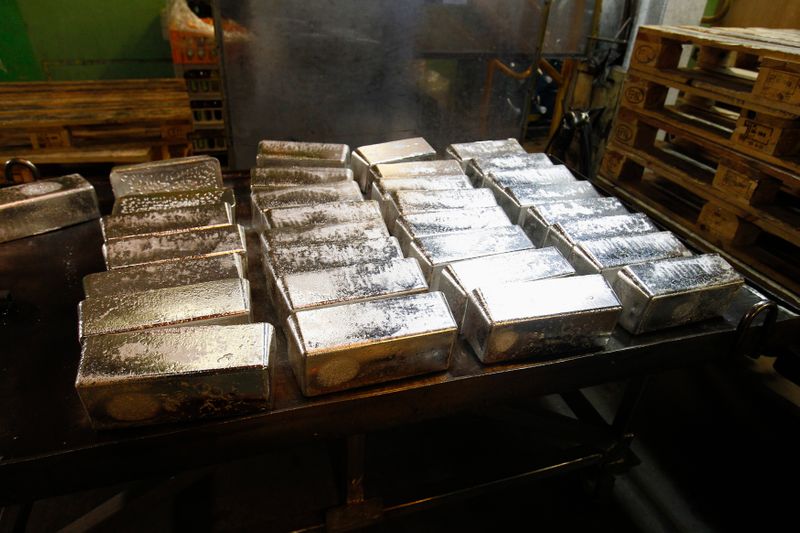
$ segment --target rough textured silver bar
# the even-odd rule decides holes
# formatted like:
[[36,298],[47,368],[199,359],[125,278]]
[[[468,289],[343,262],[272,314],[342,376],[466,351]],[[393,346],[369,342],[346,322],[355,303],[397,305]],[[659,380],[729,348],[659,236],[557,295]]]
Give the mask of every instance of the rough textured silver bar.
[[629,214],[628,210],[615,198],[586,198],[572,200],[545,202],[529,206],[525,211],[524,221],[521,225],[532,242],[538,246],[542,246],[546,241],[550,227],[557,222],[601,217],[614,215]]
[[215,188],[221,189],[223,185],[221,170],[219,162],[216,158],[205,156],[194,156],[130,165],[112,167],[109,179],[114,195],[117,199],[122,196],[163,192],[170,192],[189,191],[198,189]]
[[228,326],[202,326],[143,331],[91,337],[84,340],[75,387],[94,427],[99,429],[135,426],[213,417],[237,415],[267,409],[270,403],[270,388],[269,369],[275,346],[273,326],[266,323]]
[[508,188],[531,186],[537,186],[570,183],[575,183],[577,180],[571,172],[563,165],[557,165],[552,167],[542,168],[534,168],[492,172],[483,180],[482,186],[487,187],[498,193]]
[[498,206],[492,192],[486,189],[468,189],[466,190],[429,191],[397,191],[390,193],[389,198],[383,205],[386,223],[388,227],[394,227],[395,222],[398,217],[421,212],[452,209],[484,208]]
[[303,186],[314,186],[349,181],[353,181],[353,172],[348,168],[318,167],[275,167],[265,168],[255,167],[250,169],[251,189]]
[[497,206],[492,207],[469,209],[452,209],[411,214],[397,218],[394,227],[393,233],[398,240],[404,253],[408,255],[411,243],[415,238],[423,236],[506,226],[513,225],[502,209]]
[[591,350],[603,347],[612,333],[622,309],[615,295],[601,275],[591,275],[495,285],[475,289],[469,296],[461,332],[483,363],[493,363],[531,357],[544,357]]
[[669,231],[628,236],[627,235],[583,241],[577,243],[569,260],[579,274],[602,273],[605,277],[612,284],[619,270],[624,266],[663,259],[685,256],[690,256],[691,252]]
[[516,139],[510,138],[509,139],[477,141],[473,142],[451,144],[446,149],[446,154],[459,162],[465,171],[471,159],[513,154],[522,154],[526,153],[524,149]]
[[527,153],[523,154],[518,154],[489,157],[481,157],[473,158],[467,166],[466,171],[467,174],[475,186],[482,186],[483,180],[492,172],[497,172],[522,169],[552,167],[554,165],[547,155],[543,153]]
[[708,254],[692,257],[684,257],[637,264],[624,267],[613,282],[613,288],[624,308],[619,323],[630,332],[636,334],[696,322],[720,315],[724,312],[734,295],[744,284],[743,278],[726,261],[716,254]]
[[251,194],[253,226],[260,230],[268,217],[268,212],[272,209],[305,205],[313,205],[333,202],[354,201],[362,201],[363,197],[356,183],[351,181],[320,186],[267,189],[253,189]]
[[518,226],[508,226],[477,230],[418,237],[411,243],[409,255],[418,259],[428,282],[432,279],[449,263],[456,261],[501,253],[533,248],[534,246]]
[[150,263],[90,274],[83,278],[84,292],[87,298],[117,295],[132,292],[140,292],[148,290],[194,284],[203,282],[247,276],[246,264],[238,253],[228,253],[221,255],[182,259],[163,263]]
[[0,189],[0,243],[43,233],[100,217],[95,191],[91,184],[78,174],[74,174],[61,177],[46,179]]
[[239,224],[173,233],[127,237],[108,241],[103,246],[103,254],[108,268],[112,269],[140,264],[173,260],[180,258],[208,256],[234,252],[240,254],[246,261],[246,243],[244,230]]
[[452,262],[439,272],[431,281],[431,290],[439,290],[444,294],[456,321],[460,326],[463,320],[468,296],[474,289],[486,286],[574,275],[575,271],[566,259],[553,247],[539,249],[529,249]]
[[389,237],[389,233],[382,220],[362,222],[312,226],[295,228],[291,227],[268,229],[263,232],[261,241],[263,250],[266,251],[274,246],[281,246],[303,244],[315,244],[334,241],[354,241],[385,238]]
[[436,160],[415,161],[403,163],[397,163],[377,164],[371,167],[372,179],[381,179],[386,180],[395,179],[418,178],[432,178],[440,176],[451,176],[464,175],[463,169],[457,161],[450,159]]
[[303,206],[272,209],[265,213],[263,223],[265,228],[301,227],[315,225],[382,220],[381,214],[377,201],[358,201],[356,202],[334,202],[310,206]]
[[353,153],[351,162],[353,171],[362,191],[366,193],[370,190],[372,174],[370,169],[373,165],[391,163],[396,163],[434,159],[437,153],[423,137],[417,137],[358,147]]
[[503,189],[493,189],[498,203],[506,212],[511,220],[520,225],[524,220],[526,207],[542,202],[581,198],[598,198],[602,195],[587,181],[569,181],[543,185],[528,185],[507,187]]
[[407,190],[440,190],[463,189],[473,189],[472,185],[464,175],[453,175],[451,176],[444,176],[413,178],[401,178],[385,180],[380,179],[372,181],[372,186],[370,198],[377,201],[383,201],[389,193],[396,191]]
[[250,323],[251,319],[249,285],[247,280],[237,278],[206,282],[184,286],[157,289],[140,292],[84,299],[79,305],[79,335],[81,339],[91,336],[171,326],[192,325],[221,325]]
[[287,321],[287,341],[289,348],[289,359],[303,394],[312,396],[448,369],[453,345],[457,336],[456,325],[441,293],[433,292],[342,305],[296,312]]
[[367,262],[329,269],[287,274],[281,278],[280,289],[281,301],[279,307],[283,319],[292,313],[300,310],[393,296],[426,292],[428,287],[417,261],[409,257],[382,262]]
[[261,140],[258,145],[257,162],[258,167],[288,166],[347,167],[349,163],[350,148],[344,144],[266,140]]
[[101,218],[101,226],[105,241],[131,236],[155,234],[229,225],[233,223],[231,219],[228,205],[223,202],[213,205],[180,208],[164,211],[151,211],[121,215],[111,215]]
[[232,219],[234,219],[236,201],[233,189],[200,189],[189,191],[153,193],[117,197],[114,203],[112,214],[116,215],[150,211],[161,211],[189,207],[194,207],[206,205],[213,205],[223,202],[229,205]]
[[571,257],[573,248],[579,241],[623,235],[633,235],[656,232],[660,231],[644,213],[633,213],[629,214],[616,215],[582,219],[560,221],[551,226],[544,245],[554,246],[567,258]]

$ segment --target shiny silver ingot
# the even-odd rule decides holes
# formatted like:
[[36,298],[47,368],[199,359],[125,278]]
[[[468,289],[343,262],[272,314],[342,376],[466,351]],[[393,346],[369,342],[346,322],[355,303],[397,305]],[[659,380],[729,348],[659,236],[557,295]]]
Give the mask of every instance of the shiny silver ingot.
[[398,217],[421,212],[455,209],[484,208],[498,206],[492,193],[486,189],[467,189],[465,190],[428,191],[397,191],[390,194],[388,200],[383,204],[385,219],[388,227],[393,227]]
[[630,213],[632,214],[615,215],[573,220],[566,220],[555,224],[550,228],[545,242],[545,246],[554,246],[567,258],[571,257],[574,246],[580,241],[624,235],[635,235],[660,231],[644,213]]
[[496,194],[500,194],[507,188],[526,187],[570,183],[575,183],[577,180],[571,172],[563,165],[557,165],[552,167],[542,168],[516,169],[514,170],[491,172],[483,181],[482,186],[492,189]]
[[609,283],[613,283],[619,270],[626,266],[646,262],[691,255],[690,251],[669,231],[628,236],[627,235],[583,241],[579,242],[573,249],[573,253],[569,260],[579,274],[587,274],[600,273],[604,275]]
[[280,287],[281,302],[279,306],[283,317],[300,310],[401,295],[419,293],[428,291],[428,286],[416,260],[408,258],[378,262],[365,262],[336,268],[289,274],[282,277]]
[[513,154],[522,154],[526,153],[524,149],[516,139],[511,138],[499,140],[489,140],[452,144],[446,148],[446,154],[459,162],[465,171],[471,159]]
[[409,162],[410,161],[430,160],[436,158],[436,152],[424,138],[417,137],[358,147],[352,154],[351,165],[362,191],[366,193],[370,190],[372,174],[371,166],[379,164]]
[[590,275],[485,286],[474,290],[469,296],[461,331],[482,363],[493,363],[531,357],[548,357],[560,354],[574,353],[602,348],[612,333],[622,309],[615,295],[601,275]]
[[290,166],[348,167],[350,151],[348,146],[343,144],[266,140],[261,140],[258,145],[257,162],[257,167]]
[[474,289],[486,286],[574,275],[575,271],[566,259],[553,247],[539,249],[529,249],[452,262],[439,272],[431,281],[431,290],[439,290],[444,294],[457,323],[462,324],[468,296]]
[[275,246],[285,246],[301,244],[316,244],[335,241],[354,241],[385,238],[389,237],[389,233],[382,220],[360,222],[299,227],[288,227],[268,229],[263,232],[261,237],[262,247],[265,252]]
[[363,200],[361,193],[356,183],[351,181],[322,186],[267,189],[254,189],[251,195],[253,218],[253,226],[261,230],[270,210],[278,208],[346,201],[359,201]]
[[411,243],[415,238],[423,236],[506,226],[512,225],[505,213],[499,206],[485,208],[463,209],[452,209],[419,213],[413,213],[397,219],[394,226],[393,233],[400,243],[402,250],[408,255]]
[[273,326],[265,323],[243,325],[172,328],[97,336],[85,339],[75,385],[79,396],[95,428],[124,427],[248,413],[268,408],[270,397],[269,369],[275,345]]
[[730,264],[715,253],[690,257],[684,257],[637,264],[624,267],[613,282],[613,288],[624,308],[619,322],[625,329],[634,334],[687,324],[718,316],[724,312],[734,295],[744,283],[742,276],[737,273]]
[[392,192],[404,190],[441,190],[464,189],[473,189],[472,185],[466,177],[462,175],[455,175],[451,176],[445,176],[414,178],[406,178],[383,180],[373,180],[370,198],[377,201],[382,201]]
[[168,261],[182,258],[218,255],[233,252],[241,255],[246,261],[246,243],[244,229],[238,225],[215,227],[172,233],[126,237],[109,241],[103,245],[103,252],[107,267],[111,269],[147,263]]
[[333,202],[324,204],[271,209],[264,213],[262,223],[264,228],[281,228],[310,226],[315,225],[349,223],[353,222],[382,221],[381,213],[377,201],[357,201],[355,202]]
[[581,198],[597,198],[602,196],[588,181],[572,181],[542,185],[514,186],[495,191],[495,195],[499,205],[505,210],[509,218],[517,224],[521,224],[524,220],[526,207],[542,202]]
[[61,177],[46,179],[0,189],[0,243],[39,234],[98,218],[100,217],[95,191],[91,184],[78,174],[74,174]]
[[105,241],[126,237],[181,231],[211,227],[227,226],[233,223],[228,205],[223,202],[213,205],[180,208],[164,211],[151,211],[121,215],[111,215],[101,218],[101,227]]
[[566,221],[601,217],[614,215],[629,214],[628,210],[615,198],[590,198],[538,203],[528,207],[525,211],[524,222],[521,224],[526,233],[535,245],[541,246],[545,243],[550,229],[553,224]]
[[216,158],[205,156],[187,157],[129,165],[112,167],[109,180],[115,197],[163,192],[170,192],[189,191],[199,189],[221,189],[223,185],[221,170],[219,162]]
[[453,345],[457,336],[456,325],[441,293],[434,292],[300,311],[287,319],[287,337],[289,359],[303,394],[311,396],[394,380],[448,369]]
[[79,335],[81,339],[90,336],[172,326],[193,325],[224,325],[249,323],[251,319],[249,284],[247,280],[235,278],[175,287],[156,289],[146,291],[85,299],[79,305]]
[[457,261],[484,256],[533,248],[534,246],[518,226],[506,226],[493,228],[435,235],[429,235],[416,238],[410,246],[409,256],[418,259],[428,281],[432,280],[447,264]]
[[223,202],[229,205],[232,216],[235,212],[235,197],[232,189],[199,189],[190,191],[152,193],[123,196],[116,199],[111,213],[115,215],[149,211],[161,211],[189,207],[213,205]]
[[483,180],[493,172],[498,172],[534,168],[543,168],[555,166],[545,153],[525,153],[523,154],[518,154],[498,156],[480,157],[473,158],[467,166],[466,172],[473,183],[477,186],[482,186]]
[[316,167],[278,167],[262,168],[256,167],[250,169],[251,189],[302,186],[315,186],[341,182],[353,181],[353,171],[348,168]]
[[436,160],[414,161],[403,163],[391,163],[374,165],[371,169],[373,180],[380,179],[385,180],[396,179],[419,178],[433,178],[443,176],[455,176],[464,175],[463,169],[457,161],[450,159]]
[[151,263],[121,268],[87,275],[83,279],[84,292],[87,298],[118,295],[125,293],[180,286],[238,277],[243,278],[247,276],[246,263],[238,253],[228,253],[221,255],[187,258],[161,263]]

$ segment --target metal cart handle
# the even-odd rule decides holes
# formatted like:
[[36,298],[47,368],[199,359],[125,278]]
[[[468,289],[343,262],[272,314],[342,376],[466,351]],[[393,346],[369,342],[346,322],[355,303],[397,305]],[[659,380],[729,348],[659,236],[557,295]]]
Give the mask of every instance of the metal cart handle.
[[777,303],[766,299],[755,303],[743,316],[737,325],[736,338],[733,350],[735,355],[744,355],[756,359],[761,355],[758,353],[748,353],[745,346],[745,340],[747,333],[755,319],[761,314],[766,312],[767,314],[764,320],[763,327],[757,343],[755,343],[755,347],[761,347],[768,338],[771,331],[777,319],[778,311]]
[[34,163],[28,160],[20,158],[11,158],[6,161],[4,165],[4,177],[7,183],[5,185],[14,185],[13,172],[13,168],[16,166],[23,166],[27,168],[31,171],[34,180],[38,180],[41,176],[39,170]]

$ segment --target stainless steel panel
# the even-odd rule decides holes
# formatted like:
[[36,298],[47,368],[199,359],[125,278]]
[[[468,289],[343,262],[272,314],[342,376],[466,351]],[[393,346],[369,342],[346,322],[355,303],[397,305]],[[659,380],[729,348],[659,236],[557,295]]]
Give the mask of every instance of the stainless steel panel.
[[301,166],[332,167],[346,168],[349,164],[350,148],[344,144],[287,141],[263,140],[258,143],[258,151],[256,162],[258,167],[269,167],[280,166],[284,167]]
[[287,319],[287,337],[289,348],[289,359],[303,394],[311,396],[404,378],[425,373],[445,370],[449,365],[451,351],[457,335],[456,326],[441,293],[434,292],[300,311]]
[[588,181],[570,181],[543,185],[524,185],[507,187],[501,190],[494,190],[498,203],[506,212],[511,220],[518,224],[523,224],[526,208],[541,202],[580,198],[597,198],[602,196]]
[[250,183],[251,189],[303,186],[314,186],[353,180],[353,174],[351,169],[347,168],[317,167],[296,167],[279,167],[263,168],[255,167],[250,169]]
[[207,156],[193,156],[131,165],[117,166],[112,169],[109,177],[114,195],[117,199],[122,196],[166,192],[176,192],[200,189],[221,189],[223,185],[220,165],[217,159]]
[[251,322],[249,287],[247,280],[237,278],[213,281],[184,286],[157,289],[134,293],[88,298],[79,304],[79,335],[81,339],[92,336],[171,326],[193,325],[217,325],[242,324]]
[[549,246],[555,246],[567,258],[571,257],[573,248],[579,241],[623,235],[635,235],[660,231],[644,213],[632,213],[630,214],[606,216],[594,218],[567,220],[554,224],[549,230],[545,244]]
[[524,149],[517,140],[513,138],[508,139],[475,141],[473,142],[450,144],[446,149],[446,154],[459,162],[465,171],[471,161],[476,158],[483,158],[526,153]]
[[604,346],[615,326],[622,309],[615,295],[601,275],[591,275],[533,281],[483,287],[476,289],[470,294],[462,327],[462,333],[482,363],[493,363],[531,357],[545,358],[560,354],[594,350]]
[[359,201],[357,202],[335,202],[310,206],[305,206],[271,209],[265,215],[263,223],[265,228],[298,227],[327,224],[334,224],[351,222],[383,220],[377,201]]
[[356,178],[363,192],[369,192],[371,185],[372,172],[369,167],[383,163],[395,163],[435,159],[436,152],[423,137],[414,137],[376,144],[361,146],[353,153],[352,166]]
[[431,290],[442,291],[459,326],[462,324],[468,296],[475,288],[556,277],[572,276],[575,271],[566,259],[553,247],[540,249],[529,249],[452,262],[439,272],[431,281]]
[[415,238],[423,236],[513,225],[500,207],[494,207],[469,209],[452,209],[409,214],[396,220],[393,233],[398,240],[404,253],[408,255],[411,243]]
[[743,279],[726,260],[715,254],[707,254],[693,257],[684,257],[637,264],[624,267],[613,282],[613,287],[623,307],[620,323],[625,329],[635,334],[688,324],[721,315],[734,295],[745,284]]
[[265,230],[262,235],[262,247],[264,251],[276,246],[282,246],[304,244],[315,244],[336,241],[354,241],[385,238],[389,237],[389,233],[382,220],[314,226],[273,228]]
[[121,215],[111,215],[101,218],[101,227],[106,241],[125,237],[163,233],[229,225],[233,223],[228,204],[221,202],[214,205],[209,205],[179,208],[165,211],[151,211]]
[[90,337],[84,340],[75,387],[95,429],[157,424],[203,418],[236,415],[265,409],[269,406],[270,392],[269,368],[274,347],[274,330],[268,323],[242,325],[171,328]]
[[615,198],[587,198],[572,200],[547,202],[532,205],[525,210],[525,215],[522,227],[535,245],[540,246],[545,243],[551,226],[556,223],[566,221],[601,217],[615,215],[628,214],[628,210]]
[[161,211],[187,207],[194,207],[206,205],[213,205],[224,202],[230,206],[231,213],[235,213],[235,196],[232,189],[197,189],[199,190],[176,192],[168,192],[141,194],[117,197],[113,207],[112,214],[117,215],[148,211]]
[[384,204],[385,221],[388,227],[394,227],[395,220],[400,216],[404,216],[414,213],[430,211],[438,211],[448,209],[461,209],[493,207],[497,205],[494,196],[487,189],[470,189],[468,190],[431,191],[397,191],[390,194],[390,198]]
[[74,174],[61,177],[41,180],[0,189],[0,243],[43,233],[100,217],[95,191],[91,184],[78,174]]

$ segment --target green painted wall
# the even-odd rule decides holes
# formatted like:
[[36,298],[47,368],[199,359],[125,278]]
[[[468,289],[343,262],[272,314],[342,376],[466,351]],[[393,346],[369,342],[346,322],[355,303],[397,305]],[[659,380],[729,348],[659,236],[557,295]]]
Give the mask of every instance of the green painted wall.
[[166,0],[140,0],[119,2],[110,0],[4,0],[0,4],[0,16],[6,27],[11,20],[10,31],[0,31],[0,59],[6,67],[5,73],[0,68],[0,80],[29,80],[38,79],[67,80],[166,77],[173,75],[169,45],[162,35],[160,14]]

